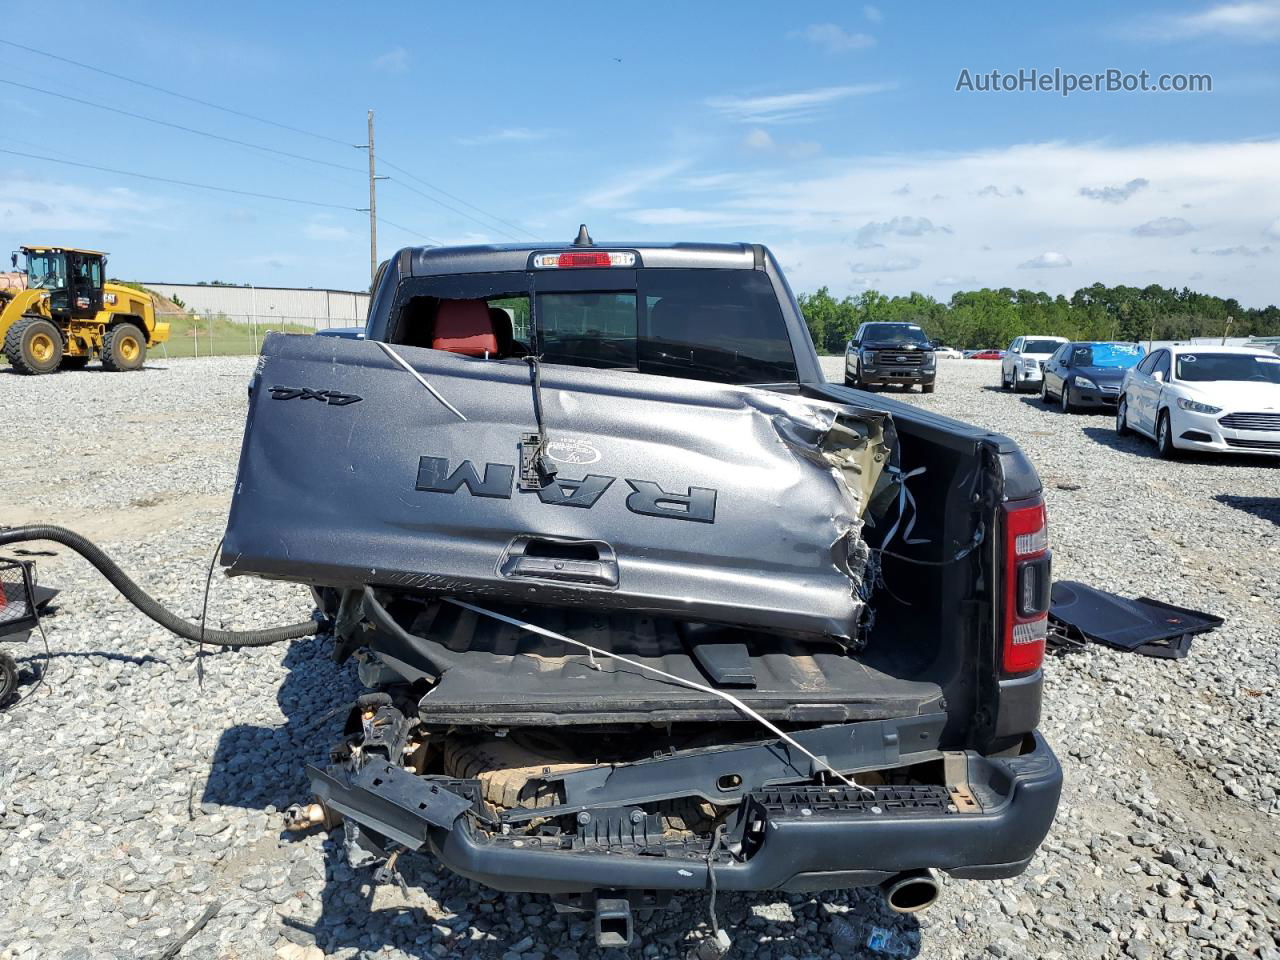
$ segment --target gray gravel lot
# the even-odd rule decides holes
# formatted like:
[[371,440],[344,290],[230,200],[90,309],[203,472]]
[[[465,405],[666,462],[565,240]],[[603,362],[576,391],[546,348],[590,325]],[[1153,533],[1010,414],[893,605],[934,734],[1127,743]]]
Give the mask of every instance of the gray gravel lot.
[[[1146,441],[1115,438],[1110,417],[1050,412],[1033,398],[999,393],[995,363],[944,360],[936,394],[909,401],[1007,433],[1023,445],[1045,480],[1057,576],[1207,610],[1228,619],[1226,627],[1199,639],[1184,662],[1149,660],[1095,649],[1049,663],[1044,730],[1063,760],[1068,784],[1051,839],[1023,877],[994,884],[947,881],[939,905],[914,919],[890,915],[872,893],[721,898],[740,955],[761,959],[873,956],[864,946],[875,927],[890,931],[889,954],[910,957],[1280,958],[1280,464],[1244,459],[1161,462]],[[323,759],[357,686],[352,671],[332,665],[322,641],[203,656],[134,613],[86,563],[62,549],[40,562],[44,582],[63,588],[63,608],[48,624],[52,660],[46,688],[0,717],[0,958],[156,958],[213,902],[221,911],[180,951],[183,958],[479,957],[569,960],[596,956],[583,923],[556,917],[545,900],[492,893],[421,862],[407,868],[408,891],[379,885],[344,864],[336,837],[283,835],[278,811],[307,795],[302,763]],[[193,617],[230,498],[252,358],[159,361],[137,376],[84,371],[29,379],[0,370],[0,523],[55,522],[88,534],[170,607]],[[214,576],[210,623],[243,628],[295,621],[311,610],[302,587]],[[645,957],[679,957],[706,932],[706,901],[691,898],[643,927]],[[43,659],[39,642],[12,648],[29,675]]]

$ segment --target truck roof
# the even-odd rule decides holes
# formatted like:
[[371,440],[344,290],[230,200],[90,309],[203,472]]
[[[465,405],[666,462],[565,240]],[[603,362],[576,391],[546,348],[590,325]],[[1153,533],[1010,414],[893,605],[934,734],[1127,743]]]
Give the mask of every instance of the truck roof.
[[766,248],[758,244],[738,243],[680,243],[594,241],[588,244],[570,242],[520,243],[441,247],[409,247],[398,252],[401,274],[416,276],[430,276],[447,274],[522,271],[530,268],[534,254],[595,251],[602,252],[623,251],[637,254],[637,266],[667,268],[753,269],[763,266]]
[[19,249],[29,253],[58,253],[62,252],[77,253],[99,256],[107,256],[105,252],[67,246],[51,245],[24,245]]

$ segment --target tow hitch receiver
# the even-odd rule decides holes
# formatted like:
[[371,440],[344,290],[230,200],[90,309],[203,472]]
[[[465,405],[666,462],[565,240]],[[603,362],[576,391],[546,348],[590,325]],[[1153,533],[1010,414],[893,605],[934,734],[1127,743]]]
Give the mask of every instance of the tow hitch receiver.
[[670,891],[609,891],[599,890],[586,893],[556,895],[551,899],[557,913],[592,913],[596,944],[601,948],[627,948],[635,942],[633,911],[638,910],[641,914],[670,907],[672,898]]
[[625,899],[602,899],[597,900],[593,926],[597,946],[604,948],[623,948],[631,946],[634,936],[631,910],[629,901]]

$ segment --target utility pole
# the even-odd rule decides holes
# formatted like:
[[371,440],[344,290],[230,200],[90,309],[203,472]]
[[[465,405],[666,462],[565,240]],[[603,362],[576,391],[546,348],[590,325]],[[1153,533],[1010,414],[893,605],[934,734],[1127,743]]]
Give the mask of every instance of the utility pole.
[[368,128],[368,143],[353,145],[358,149],[364,149],[368,150],[369,170],[369,194],[370,240],[371,288],[376,275],[378,263],[376,228],[377,219],[376,210],[376,181],[389,178],[376,175],[374,139],[374,111],[370,109],[367,116]]

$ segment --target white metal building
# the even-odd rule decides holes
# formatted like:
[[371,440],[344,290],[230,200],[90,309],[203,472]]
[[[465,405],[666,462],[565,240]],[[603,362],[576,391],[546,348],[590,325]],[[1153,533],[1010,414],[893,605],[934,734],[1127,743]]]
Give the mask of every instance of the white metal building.
[[368,292],[343,290],[144,282],[144,286],[168,298],[178,298],[188,310],[203,315],[223,315],[236,322],[271,325],[280,323],[297,324],[319,328],[360,325],[365,322],[370,298]]

